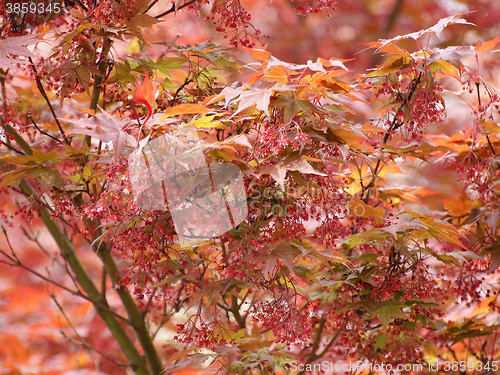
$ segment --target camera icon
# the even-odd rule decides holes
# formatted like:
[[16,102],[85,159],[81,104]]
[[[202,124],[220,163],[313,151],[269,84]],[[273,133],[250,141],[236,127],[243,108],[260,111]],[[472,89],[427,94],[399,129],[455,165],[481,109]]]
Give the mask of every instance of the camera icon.
[[240,224],[248,216],[247,198],[241,171],[236,165],[225,163],[207,163],[195,129],[184,128],[175,133],[167,133],[148,142],[134,151],[128,158],[130,180],[135,203],[139,207],[146,210],[170,210],[181,247],[192,246],[204,241],[220,236]]

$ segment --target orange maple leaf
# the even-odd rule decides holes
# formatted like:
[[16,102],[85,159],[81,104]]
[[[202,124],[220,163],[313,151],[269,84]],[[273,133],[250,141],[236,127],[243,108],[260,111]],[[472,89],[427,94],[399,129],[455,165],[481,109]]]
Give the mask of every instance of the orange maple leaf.
[[147,72],[145,72],[145,77],[141,85],[136,78],[136,86],[137,86],[135,94],[133,96],[133,100],[136,102],[140,102],[146,105],[148,109],[149,113],[147,118],[144,124],[148,121],[152,114],[152,107],[155,101],[155,96],[156,86],[151,81]]

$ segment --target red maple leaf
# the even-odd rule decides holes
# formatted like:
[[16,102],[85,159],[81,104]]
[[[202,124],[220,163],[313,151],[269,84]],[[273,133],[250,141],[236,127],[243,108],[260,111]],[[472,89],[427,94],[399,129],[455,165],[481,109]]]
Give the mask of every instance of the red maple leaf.
[[133,100],[136,102],[140,102],[146,105],[148,109],[149,113],[147,118],[144,122],[144,125],[148,121],[152,114],[152,107],[155,101],[155,93],[156,87],[151,81],[147,72],[145,72],[145,77],[143,83],[139,84],[137,80],[136,81],[137,88],[135,93],[133,96]]

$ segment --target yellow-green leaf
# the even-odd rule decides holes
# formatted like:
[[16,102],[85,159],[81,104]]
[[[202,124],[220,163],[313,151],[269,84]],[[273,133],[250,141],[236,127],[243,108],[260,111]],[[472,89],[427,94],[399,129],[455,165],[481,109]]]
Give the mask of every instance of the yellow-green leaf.
[[359,216],[364,218],[368,218],[373,217],[377,224],[382,224],[383,220],[382,218],[385,214],[385,210],[380,207],[373,207],[364,203],[362,200],[355,198],[349,202],[349,208],[354,215]]
[[440,59],[430,64],[430,70],[434,73],[440,70],[443,74],[447,76],[452,77],[461,82],[460,77],[459,71],[455,66],[448,62],[441,59]]

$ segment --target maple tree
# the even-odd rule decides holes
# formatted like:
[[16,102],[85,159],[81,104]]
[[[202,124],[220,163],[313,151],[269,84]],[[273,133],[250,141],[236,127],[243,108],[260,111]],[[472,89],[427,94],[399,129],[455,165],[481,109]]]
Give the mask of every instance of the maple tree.
[[[368,40],[354,52],[351,17],[343,17],[346,48],[291,63],[274,56],[287,54],[278,44],[263,48],[268,26],[255,17],[263,3],[252,2],[247,11],[238,0],[204,1],[82,0],[61,2],[64,10],[46,19],[14,20],[7,1],[0,4],[0,80],[1,96],[0,179],[2,238],[0,243],[1,319],[11,327],[0,333],[0,361],[3,373],[56,374],[75,368],[104,373],[168,374],[211,369],[230,374],[325,373],[324,363],[414,364],[437,374],[494,374],[500,365],[499,324],[500,227],[499,216],[500,98],[495,91],[499,38],[491,20],[473,13],[452,14],[445,4],[426,3],[405,29],[396,19],[413,13],[417,3],[377,1],[363,14],[357,1],[273,1],[273,10],[328,14],[332,17],[381,14],[388,20],[383,29],[366,27]],[[227,38],[230,45],[158,40],[163,21],[183,14],[189,24],[194,13]],[[477,0],[455,2],[460,11],[494,10],[499,6]],[[419,27],[429,12],[435,14],[428,28]],[[221,235],[222,211],[228,218]]]

